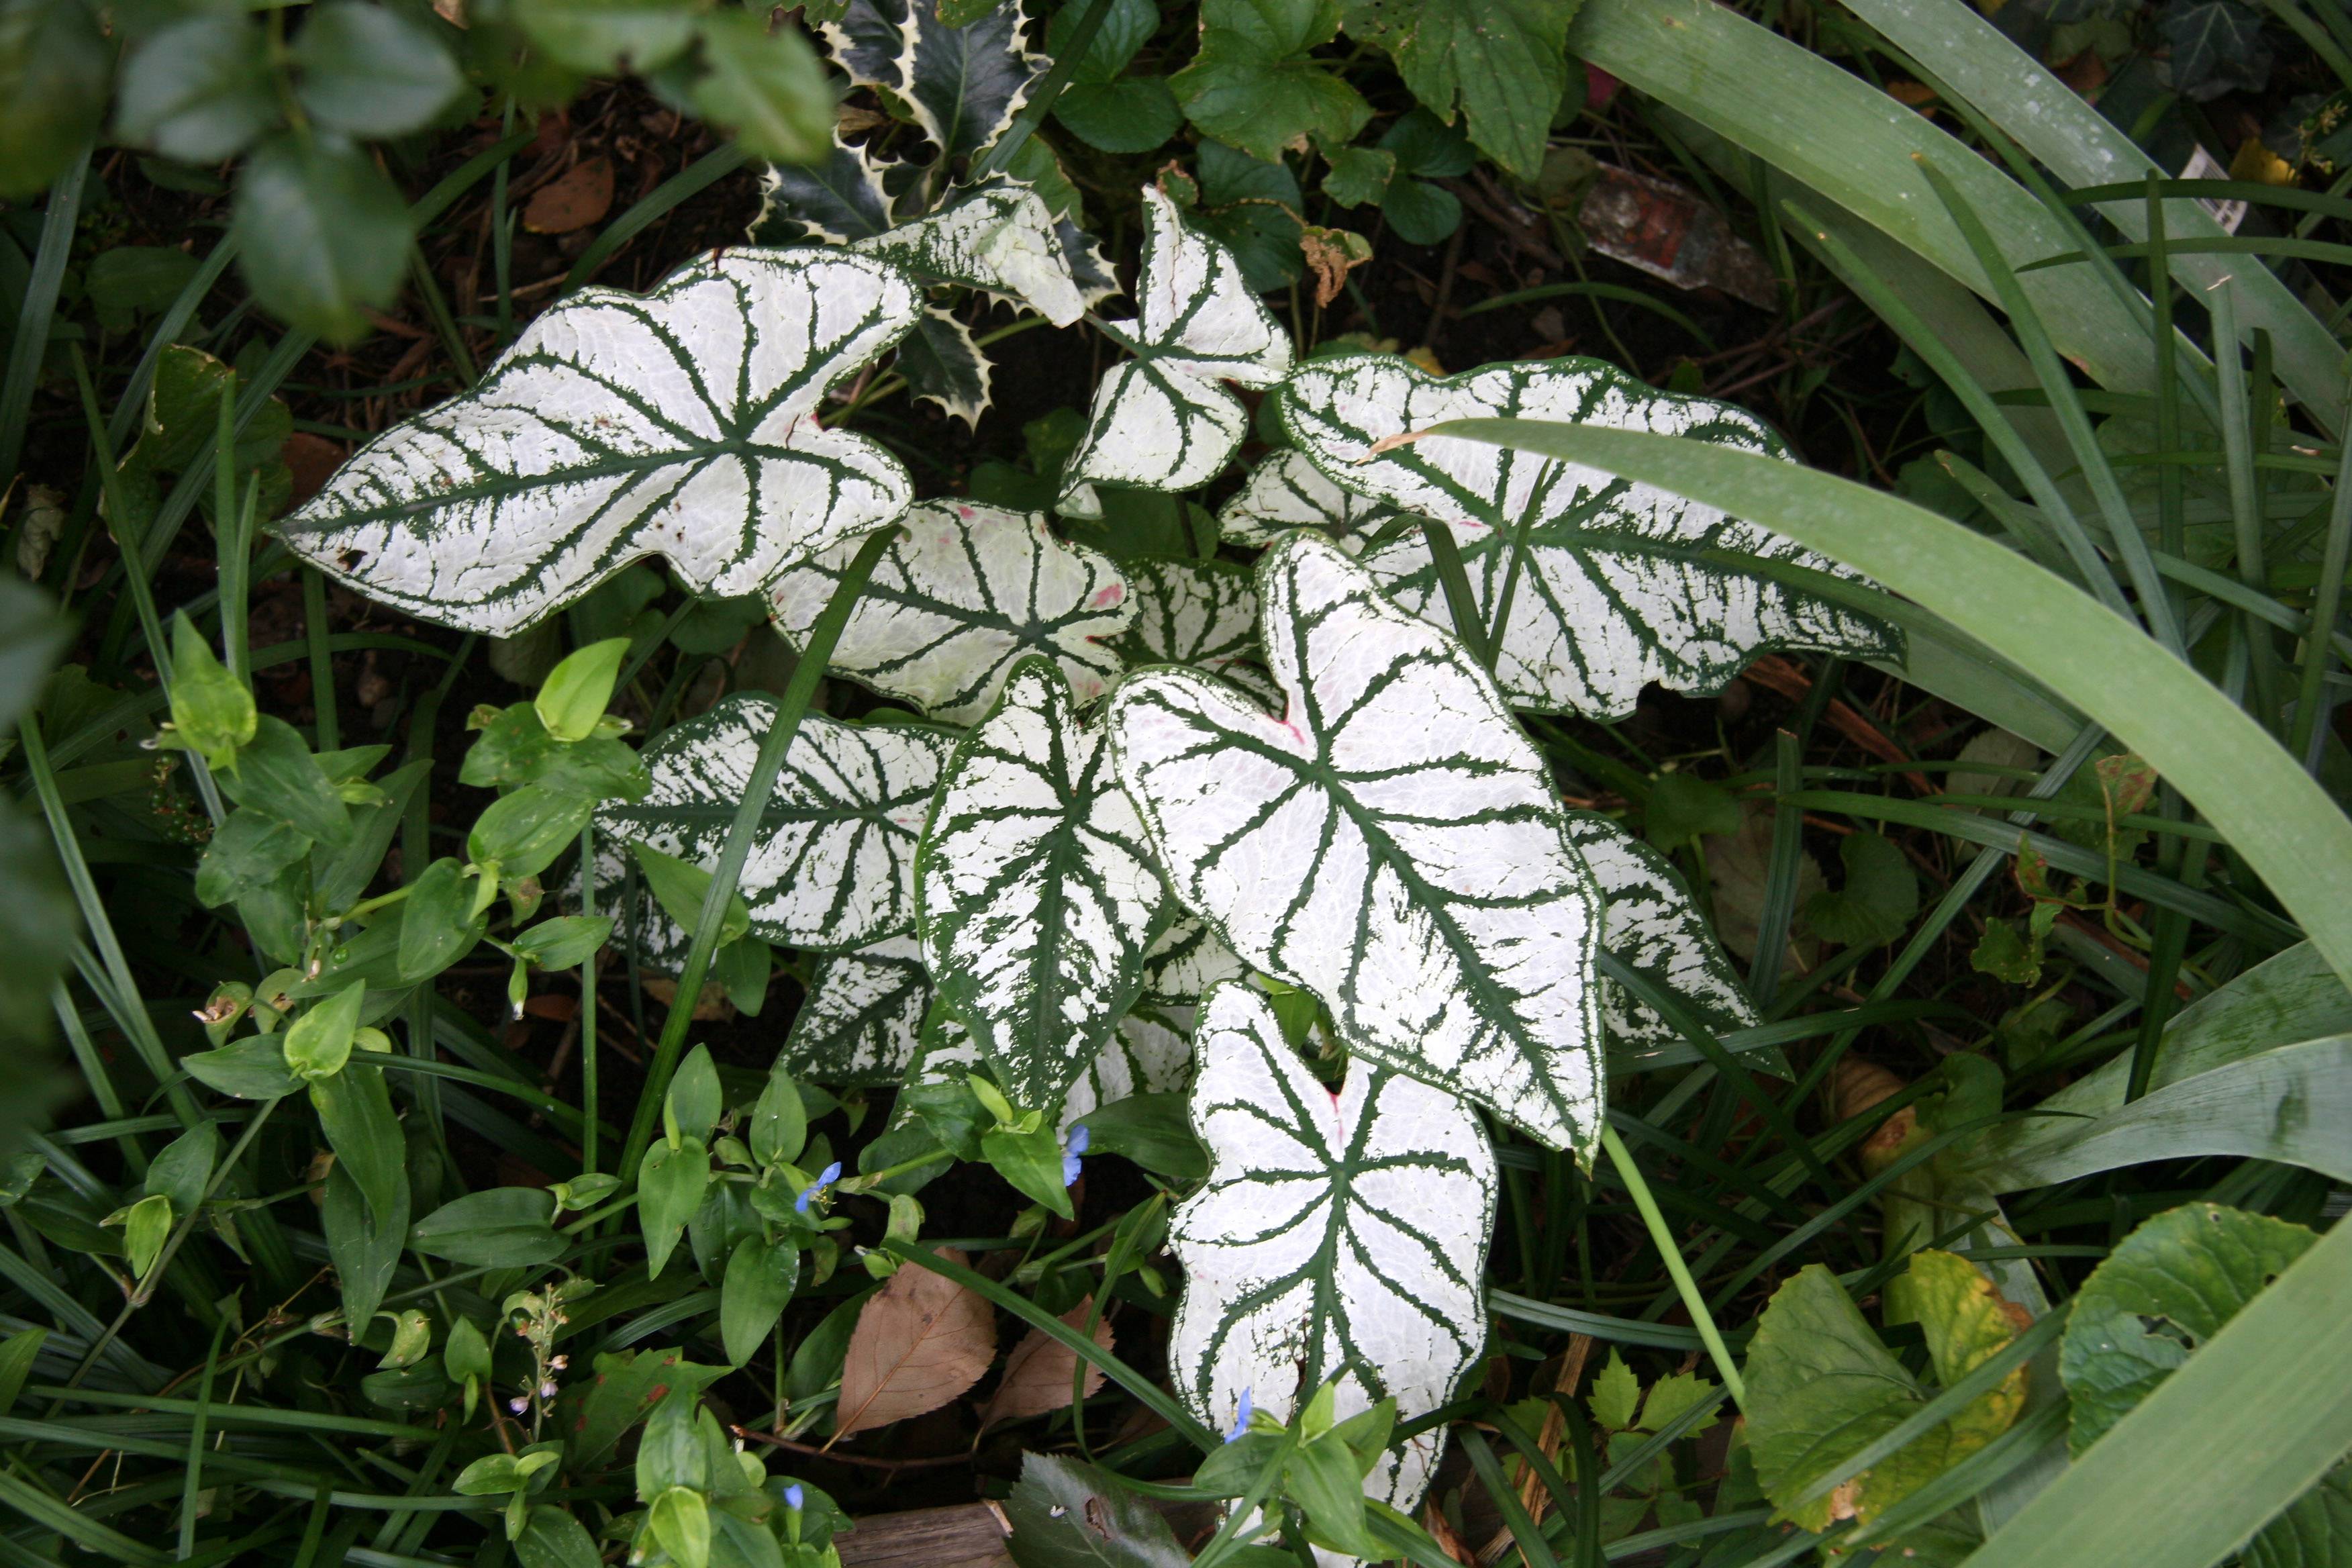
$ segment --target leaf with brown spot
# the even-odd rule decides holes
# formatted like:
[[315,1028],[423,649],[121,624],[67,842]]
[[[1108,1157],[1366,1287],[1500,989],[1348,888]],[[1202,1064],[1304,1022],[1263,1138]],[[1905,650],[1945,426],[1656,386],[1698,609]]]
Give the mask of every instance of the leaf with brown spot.
[[524,226],[533,234],[567,234],[600,221],[611,208],[614,191],[614,171],[610,159],[599,156],[583,161],[566,174],[534,192],[524,212]]
[[[841,1438],[931,1411],[963,1394],[976,1383],[993,1359],[996,1339],[992,1314],[981,1295],[919,1266],[902,1267],[862,1308],[846,1352],[836,1408],[836,1433]],[[940,1248],[940,1257],[962,1265],[965,1256],[952,1248]]]
[[[981,1415],[983,1430],[1001,1421],[1043,1415],[1069,1405],[1077,1352],[1039,1330],[1032,1330],[1010,1353],[1000,1383]],[[1059,1319],[1073,1331],[1080,1331],[1093,1302],[1090,1295]],[[1114,1347],[1111,1326],[1106,1319],[1097,1323],[1091,1338],[1106,1352]],[[1105,1376],[1097,1367],[1089,1366],[1084,1393],[1090,1397],[1100,1389]]]

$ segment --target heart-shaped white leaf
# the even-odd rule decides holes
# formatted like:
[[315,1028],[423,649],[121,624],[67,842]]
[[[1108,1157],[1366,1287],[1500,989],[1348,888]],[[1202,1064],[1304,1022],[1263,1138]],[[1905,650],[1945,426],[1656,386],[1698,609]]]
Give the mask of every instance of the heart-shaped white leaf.
[[[1604,816],[1573,811],[1566,813],[1567,833],[1598,882],[1604,903],[1601,942],[1612,953],[1687,1006],[1711,1028],[1718,1032],[1754,1026],[1758,1016],[1727,957],[1705,922],[1678,875],[1663,856]],[[1679,1042],[1684,1037],[1654,1010],[1613,983],[1602,983],[1602,1008],[1612,1039],[1623,1047],[1645,1048]]]
[[[1174,1212],[1170,1237],[1186,1279],[1168,1347],[1172,1382],[1195,1415],[1216,1431],[1230,1429],[1245,1391],[1256,1408],[1287,1419],[1306,1394],[1349,1367],[1339,1385],[1336,1414],[1343,1419],[1392,1395],[1402,1421],[1444,1405],[1483,1357],[1487,1338],[1484,1273],[1498,1181],[1486,1131],[1470,1107],[1440,1089],[1358,1062],[1337,1094],[1325,1089],[1286,1044],[1266,998],[1235,983],[1211,991],[1196,1031],[1198,1070],[1191,1102],[1192,1123],[1213,1160],[1207,1183]],[[1407,1442],[1365,1478],[1366,1493],[1409,1512],[1419,1503],[1443,1450],[1443,1426]]]
[[1601,1119],[1600,1012],[1593,964],[1601,916],[1599,893],[1565,835],[1563,814],[1542,760],[1513,720],[1490,679],[1454,639],[1395,607],[1333,543],[1299,531],[1276,543],[1259,564],[1265,650],[1289,707],[1280,719],[1254,709],[1209,678],[1183,670],[1143,670],[1119,684],[1111,710],[1118,767],[1181,902],[1206,920],[1253,968],[1318,994],[1353,1051],[1479,1101],[1551,1146],[1590,1153]]
[[[754,933],[772,942],[814,949],[858,949],[910,928],[914,918],[913,861],[930,797],[956,739],[952,735],[913,724],[853,724],[812,712],[802,719],[738,884],[750,910]],[[621,887],[625,846],[633,839],[708,868],[715,867],[776,704],[764,694],[739,694],[661,733],[642,753],[654,783],[646,798],[634,803],[609,802],[598,811],[599,888]],[[647,896],[638,909],[640,949],[656,957],[683,953],[686,938]]]
[[828,1085],[880,1087],[898,1084],[915,1054],[920,1027],[934,994],[917,938],[903,933],[856,950],[819,959],[811,988],[795,1016],[779,1059],[794,1078]]
[[1180,913],[1146,956],[1143,989],[1138,1005],[1165,1008],[1192,1007],[1213,984],[1223,980],[1246,978],[1248,968],[1207,923],[1193,914]]
[[1074,1079],[1097,1056],[1140,986],[1144,956],[1166,918],[1166,888],[1146,848],[1138,815],[1114,777],[1103,733],[1081,727],[1066,684],[1048,660],[1031,657],[1014,668],[994,710],[960,743],[942,778],[917,862],[918,909],[925,953],[944,1005],[969,1027],[1002,1089],[1025,1108],[1056,1105]]
[[[1903,642],[1893,627],[1741,566],[1741,556],[1785,563],[1863,583],[1861,575],[1763,528],[1654,488],[1527,453],[1454,437],[1430,437],[1372,455],[1381,439],[1462,417],[1511,417],[1643,429],[1786,457],[1781,440],[1755,417],[1729,405],[1656,391],[1598,360],[1563,359],[1504,365],[1439,379],[1394,356],[1351,355],[1303,366],[1280,396],[1284,426],[1325,477],[1402,510],[1454,525],[1474,597],[1489,626],[1510,571],[1519,523],[1527,523],[1526,563],[1514,588],[1496,676],[1507,695],[1520,706],[1615,719],[1631,713],[1641,689],[1654,681],[1689,694],[1714,694],[1759,652],[1795,647],[1859,657],[1899,656]],[[1370,552],[1365,563],[1399,603],[1444,626],[1453,620],[1426,542],[1417,532]]]
[[1224,467],[1248,428],[1248,414],[1222,381],[1259,387],[1278,382],[1291,369],[1291,342],[1243,278],[1239,265],[1224,247],[1187,226],[1170,200],[1151,186],[1142,192],[1150,225],[1137,291],[1140,318],[1107,324],[1134,357],[1116,366],[1097,385],[1086,435],[1063,470],[1062,502],[1066,505],[1087,483],[1100,482],[1167,490],[1185,490],[1208,481]]
[[961,197],[942,212],[856,243],[856,249],[895,262],[919,276],[960,283],[1025,303],[1057,326],[1071,325],[1086,309],[1056,232],[1055,216],[1038,193],[1024,184],[1001,180]]
[[1276,697],[1260,668],[1256,633],[1258,605],[1254,576],[1247,567],[1218,560],[1181,560],[1148,556],[1121,563],[1137,614],[1133,626],[1114,645],[1127,665],[1179,664],[1222,674],[1263,701]]
[[754,593],[792,563],[885,524],[907,506],[912,487],[898,459],[863,437],[824,429],[814,416],[826,388],[898,341],[920,315],[916,286],[894,266],[839,252],[740,250],[690,263],[643,299],[603,288],[586,290],[541,314],[469,393],[396,426],[365,445],[280,531],[294,552],[369,596],[425,619],[494,636],[516,633],[638,558],[658,554],[693,589],[720,596]]
[[[1108,642],[1129,628],[1135,615],[1124,580],[1108,557],[1053,537],[1041,516],[973,503],[919,502],[900,518],[901,536],[879,563],[836,647],[829,667],[886,694],[905,699],[946,722],[971,723],[990,709],[1011,667],[1027,653],[1051,657],[1081,704],[1101,694],[1121,666]],[[770,589],[777,627],[798,647],[805,639],[855,553],[854,548],[828,552],[787,574]]]
[[1217,514],[1223,539],[1250,547],[1269,544],[1283,532],[1300,527],[1328,533],[1349,554],[1360,554],[1371,532],[1402,515],[1394,507],[1348,489],[1327,478],[1304,453],[1288,449],[1274,452],[1252,469],[1240,489]]

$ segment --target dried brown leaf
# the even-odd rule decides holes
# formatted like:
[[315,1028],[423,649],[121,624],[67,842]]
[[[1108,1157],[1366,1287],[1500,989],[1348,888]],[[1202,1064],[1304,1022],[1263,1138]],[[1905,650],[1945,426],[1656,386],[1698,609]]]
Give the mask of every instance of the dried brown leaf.
[[613,205],[615,172],[610,160],[601,155],[585,160],[533,194],[524,211],[524,226],[538,234],[565,234],[601,221]]
[[[917,1265],[901,1268],[864,1306],[847,1348],[836,1410],[836,1433],[844,1437],[934,1410],[968,1391],[989,1367],[996,1349],[993,1317],[983,1297]],[[961,1264],[965,1257],[953,1249],[940,1248],[940,1257]]]
[[[999,1384],[981,1415],[983,1429],[1001,1421],[1043,1415],[1069,1405],[1077,1353],[1041,1330],[1033,1330],[1013,1349]],[[1073,1331],[1080,1331],[1093,1301],[1089,1295],[1059,1320]],[[1097,1323],[1092,1337],[1095,1343],[1108,1352],[1115,1345],[1111,1327],[1107,1319]],[[1089,1366],[1084,1392],[1088,1397],[1097,1392],[1105,1380],[1100,1369]]]

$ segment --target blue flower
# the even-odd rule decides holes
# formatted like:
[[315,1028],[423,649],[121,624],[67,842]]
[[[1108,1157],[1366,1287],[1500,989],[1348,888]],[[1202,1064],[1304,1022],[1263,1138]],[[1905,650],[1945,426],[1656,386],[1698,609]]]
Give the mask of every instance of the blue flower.
[[783,1500],[787,1507],[797,1511],[803,1508],[804,1495],[802,1486],[795,1482],[788,1485],[784,1490]]
[[1083,1122],[1071,1126],[1064,1140],[1063,1173],[1065,1187],[1074,1184],[1081,1173],[1082,1163],[1080,1157],[1087,1151],[1090,1140],[1088,1130]]
[[840,1177],[843,1167],[836,1160],[826,1166],[814,1184],[801,1192],[795,1199],[794,1209],[797,1214],[804,1215],[808,1213],[812,1200],[819,1196]]
[[1241,1395],[1236,1420],[1232,1427],[1224,1436],[1224,1442],[1230,1444],[1241,1439],[1248,1432],[1254,1411],[1253,1388],[1245,1387]]

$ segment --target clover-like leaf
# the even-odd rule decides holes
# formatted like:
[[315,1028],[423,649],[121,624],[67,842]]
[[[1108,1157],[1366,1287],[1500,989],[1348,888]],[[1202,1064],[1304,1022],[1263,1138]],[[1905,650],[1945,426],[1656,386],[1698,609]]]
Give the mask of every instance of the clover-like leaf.
[[[1621,960],[1690,1008],[1700,1020],[1717,1032],[1753,1026],[1758,1020],[1753,1004],[1680,879],[1664,858],[1606,816],[1572,810],[1565,814],[1568,836],[1597,881],[1604,903],[1601,943]],[[1601,1006],[1612,1037],[1620,1045],[1639,1048],[1666,1045],[1683,1038],[1658,1013],[1612,983],[1603,983]]]
[[[1121,666],[1108,642],[1128,629],[1135,617],[1126,583],[1108,558],[1053,537],[1041,516],[973,503],[919,502],[899,520],[903,534],[879,562],[835,650],[830,668],[882,693],[905,699],[946,722],[970,723],[989,710],[1013,663],[1033,651],[1051,657],[1081,704],[1101,694]],[[770,590],[777,627],[801,647],[856,552],[828,552],[780,578]]]
[[[1307,365],[1283,389],[1280,416],[1295,441],[1327,478],[1401,509],[1454,526],[1474,598],[1488,624],[1511,573],[1517,531],[1525,526],[1528,551],[1513,591],[1496,678],[1515,704],[1612,720],[1631,713],[1640,690],[1652,681],[1695,695],[1717,693],[1759,652],[1794,647],[1860,657],[1899,655],[1904,644],[1895,628],[1744,565],[1747,557],[1864,582],[1859,574],[1758,526],[1654,488],[1514,449],[1440,437],[1373,454],[1378,441],[1460,417],[1518,417],[1654,431],[1786,457],[1781,440],[1754,416],[1728,405],[1656,391],[1600,361],[1572,358],[1500,366],[1439,379],[1396,357],[1350,354]],[[1426,541],[1416,531],[1368,553],[1365,563],[1397,602],[1442,626],[1452,618]]]
[[918,921],[941,1000],[970,1028],[1000,1088],[1024,1107],[1052,1107],[1100,1050],[1141,985],[1144,955],[1167,918],[1165,887],[1147,848],[1136,811],[1114,777],[1103,732],[1080,726],[1067,685],[1049,660],[1032,656],[1014,668],[992,712],[960,743],[942,777],[917,862]]
[[365,595],[417,616],[475,632],[512,635],[640,557],[658,554],[695,590],[721,596],[754,592],[795,561],[888,522],[913,493],[899,460],[863,437],[824,429],[814,416],[826,388],[896,342],[920,315],[916,286],[893,266],[836,252],[737,251],[691,262],[643,299],[604,288],[586,290],[541,314],[470,392],[375,437],[280,528],[289,549]]
[[[913,859],[930,795],[955,741],[950,734],[915,724],[859,725],[811,712],[795,732],[739,883],[756,935],[772,942],[812,949],[855,950],[910,928],[914,918]],[[608,802],[598,811],[599,888],[622,886],[624,847],[634,840],[702,867],[715,866],[777,705],[765,694],[746,693],[726,698],[706,713],[666,730],[644,752],[653,788],[640,802]],[[687,939],[647,896],[635,910],[640,950],[659,962],[683,955]]]
[[1272,454],[1252,469],[1240,489],[1217,514],[1224,540],[1249,546],[1264,546],[1292,529],[1307,528],[1326,533],[1350,554],[1360,554],[1371,532],[1402,515],[1397,509],[1344,488],[1325,476],[1305,454],[1288,448]]
[[[1170,1236],[1186,1279],[1168,1348],[1172,1382],[1197,1416],[1220,1432],[1232,1426],[1245,1392],[1256,1408],[1287,1418],[1308,1393],[1339,1375],[1335,1415],[1343,1419],[1392,1395],[1402,1421],[1445,1405],[1486,1352],[1484,1274],[1497,1190],[1496,1164],[1484,1129],[1468,1105],[1435,1087],[1357,1061],[1337,1094],[1324,1088],[1286,1044],[1267,999],[1232,982],[1210,992],[1197,1030],[1198,1072],[1190,1104],[1192,1125],[1213,1162],[1206,1184],[1174,1212]],[[1364,1482],[1367,1493],[1409,1512],[1419,1503],[1444,1449],[1443,1426],[1408,1441],[1376,1465]]]
[[1060,506],[1070,507],[1087,484],[1103,482],[1167,490],[1186,490],[1213,479],[1230,458],[1248,427],[1248,413],[1221,382],[1264,387],[1282,379],[1291,366],[1290,340],[1246,283],[1230,250],[1186,226],[1172,202],[1155,188],[1145,187],[1143,196],[1149,225],[1138,288],[1139,319],[1106,324],[1134,357],[1112,369],[1097,384],[1086,436],[1064,469]]
[[1137,1005],[1166,1008],[1192,1007],[1217,981],[1246,978],[1248,968],[1207,922],[1190,913],[1180,913],[1146,955],[1143,988]]
[[1280,542],[1259,563],[1265,650],[1289,707],[1281,718],[1253,709],[1211,678],[1181,669],[1146,669],[1122,682],[1112,699],[1112,734],[1120,774],[1179,898],[1255,969],[1319,995],[1352,1051],[1478,1101],[1550,1145],[1590,1153],[1601,1118],[1600,1008],[1594,972],[1601,896],[1566,835],[1562,810],[1541,758],[1511,717],[1490,679],[1454,640],[1396,607],[1333,543],[1302,531]]
[[793,1077],[828,1085],[880,1087],[897,1084],[914,1058],[922,1022],[934,991],[916,936],[901,933],[853,951],[827,955],[817,962],[812,984],[796,1015],[778,1059]]
[[859,241],[854,248],[894,262],[920,276],[959,283],[1023,302],[1059,327],[1077,321],[1085,309],[1050,208],[1035,190],[1024,184],[1001,179],[964,195],[937,214]]

